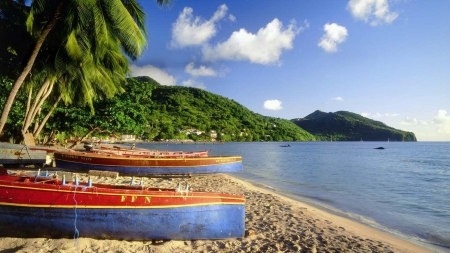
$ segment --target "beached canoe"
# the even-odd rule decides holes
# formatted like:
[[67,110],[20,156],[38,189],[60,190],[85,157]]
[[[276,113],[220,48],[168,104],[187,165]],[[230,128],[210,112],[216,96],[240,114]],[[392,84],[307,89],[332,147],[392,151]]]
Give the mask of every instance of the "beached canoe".
[[204,157],[208,157],[208,150],[198,151],[180,151],[158,150],[152,150],[139,148],[135,149],[126,148],[117,146],[109,146],[102,145],[98,147],[94,147],[89,151],[97,153],[104,153],[124,155],[140,155],[155,158],[173,158]]
[[71,238],[86,237],[100,239],[131,240],[173,239],[181,240],[234,238],[244,236],[245,224],[245,196],[206,192],[194,192],[185,187],[180,187],[176,189],[166,189],[150,188],[139,185],[124,186],[86,183],[70,182],[65,182],[61,178],[45,177],[29,177],[8,175],[4,169],[0,169],[0,237],[22,237]]
[[201,157],[185,158],[187,157],[169,158],[160,158],[148,157],[140,155],[122,155],[98,153],[74,151],[70,150],[68,151],[55,151],[54,156],[56,167],[65,170],[79,172],[87,172],[90,170],[103,170],[117,172],[121,175],[146,176],[159,175],[184,175],[197,174],[220,173],[230,173],[242,171],[242,156]]
[[0,142],[0,164],[7,166],[33,165],[43,166],[46,162],[46,152],[41,150],[31,150],[28,146],[20,144],[15,144]]

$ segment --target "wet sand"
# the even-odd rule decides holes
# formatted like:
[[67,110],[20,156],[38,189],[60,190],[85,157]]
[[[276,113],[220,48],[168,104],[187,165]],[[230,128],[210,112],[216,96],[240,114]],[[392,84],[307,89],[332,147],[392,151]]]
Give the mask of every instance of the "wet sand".
[[[187,182],[193,191],[200,191],[219,192],[242,195],[246,195],[246,202],[245,237],[222,240],[164,241],[137,241],[97,240],[89,238],[84,238],[81,230],[79,239],[18,238],[0,238],[0,252],[130,252],[274,252],[410,252],[419,253],[428,251],[414,244],[366,226],[280,195],[268,189],[257,187],[249,183],[224,174],[195,176],[183,179],[179,178],[168,179],[158,178],[144,178],[145,185],[154,187],[167,188],[175,188],[179,182]],[[115,179],[108,177],[93,177],[93,183],[130,184],[132,177],[119,177]],[[87,182],[88,174],[79,174],[80,180]],[[9,170],[9,172],[30,173],[30,171],[15,171]]]

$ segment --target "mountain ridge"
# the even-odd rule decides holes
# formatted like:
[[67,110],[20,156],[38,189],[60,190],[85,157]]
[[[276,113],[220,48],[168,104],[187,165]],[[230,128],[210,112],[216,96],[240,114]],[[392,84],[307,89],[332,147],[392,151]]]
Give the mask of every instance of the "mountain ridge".
[[386,125],[385,123],[367,118],[355,113],[346,111],[328,112],[328,113],[317,110],[303,118],[297,118],[290,120],[298,126],[315,136],[317,140],[355,141],[417,141],[414,133],[400,130]]
[[[152,110],[168,110],[167,118],[178,114],[179,119],[185,122],[192,122],[192,112],[186,112],[189,105],[196,105],[195,109],[191,107],[190,111],[199,111],[200,118],[204,117],[205,112],[209,113],[210,124],[206,124],[208,129],[216,129],[219,133],[228,126],[228,136],[227,140],[256,141],[326,141],[330,140],[337,141],[417,141],[414,133],[404,131],[388,126],[382,122],[373,120],[348,111],[326,112],[317,110],[303,118],[290,120],[264,116],[252,111],[235,101],[204,90],[190,87],[156,85],[152,93],[152,99],[155,103]],[[158,83],[149,77],[136,77],[138,81]],[[248,136],[239,138],[230,136],[230,130],[236,135],[241,134]],[[295,129],[286,122],[291,122],[301,129]],[[172,102],[162,107],[168,100]],[[227,119],[231,124],[226,124]],[[203,123],[193,125],[204,125]]]

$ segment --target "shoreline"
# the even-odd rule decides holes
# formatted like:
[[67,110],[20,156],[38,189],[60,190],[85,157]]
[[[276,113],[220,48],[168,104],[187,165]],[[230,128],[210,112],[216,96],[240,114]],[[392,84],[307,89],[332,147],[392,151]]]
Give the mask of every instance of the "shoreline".
[[334,207],[295,194],[255,181],[248,180],[244,178],[230,176],[238,180],[247,183],[259,189],[264,189],[269,194],[277,195],[278,197],[285,198],[291,201],[298,202],[313,209],[317,209],[332,216],[335,216],[356,223],[392,237],[408,242],[430,252],[450,252],[450,249],[438,244],[433,244],[417,237],[409,236],[397,231],[384,226],[369,218],[356,214],[345,212]]
[[[99,240],[88,238],[84,238],[81,230],[79,239],[17,238],[0,238],[0,250],[7,252],[42,252],[53,251],[78,252],[222,252],[345,252],[432,252],[420,246],[355,221],[325,211],[318,208],[255,185],[250,182],[225,174],[213,174],[211,175],[198,175],[183,179],[179,178],[166,179],[158,178],[144,178],[145,185],[164,188],[174,188],[179,181],[187,182],[194,191],[222,192],[232,194],[245,195],[246,201],[245,236],[241,238],[214,240],[177,241],[173,240],[165,241],[135,241]],[[120,176],[116,178],[98,177],[93,178],[95,183],[116,184],[129,184],[131,177]],[[18,170],[7,170],[11,173],[36,173],[36,171]],[[80,181],[87,181],[88,175],[79,173]]]
[[259,191],[265,194],[272,194],[281,199],[290,203],[294,206],[296,206],[302,209],[308,210],[306,215],[312,216],[312,218],[329,221],[340,227],[346,228],[346,231],[354,235],[371,240],[377,240],[392,246],[398,250],[397,252],[432,252],[432,250],[420,245],[411,242],[406,239],[400,238],[386,231],[379,229],[342,215],[339,212],[331,210],[327,210],[323,207],[318,205],[314,205],[313,201],[307,202],[302,200],[302,197],[297,196],[287,193],[278,193],[276,189],[269,186],[269,188],[264,187],[264,184],[255,183],[231,176],[228,176],[243,184],[247,188],[253,191]]

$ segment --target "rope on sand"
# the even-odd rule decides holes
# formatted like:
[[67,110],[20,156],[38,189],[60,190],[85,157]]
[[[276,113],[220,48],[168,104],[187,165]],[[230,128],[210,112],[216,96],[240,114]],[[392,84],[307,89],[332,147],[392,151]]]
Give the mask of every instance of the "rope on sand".
[[73,235],[74,241],[74,246],[77,246],[78,244],[79,232],[76,225],[77,217],[77,201],[75,197],[77,188],[78,185],[76,185],[74,190],[73,199],[75,203],[74,211],[75,215],[74,224],[74,237]]

